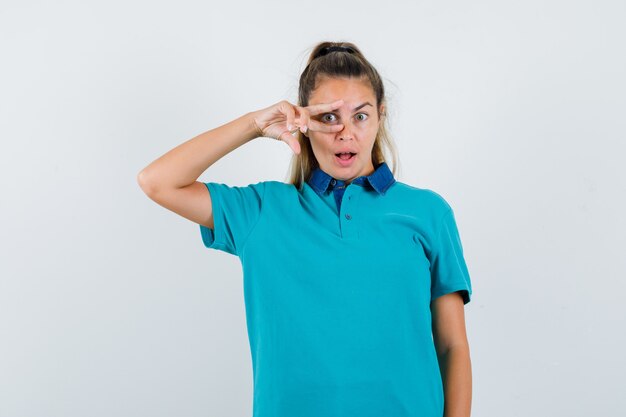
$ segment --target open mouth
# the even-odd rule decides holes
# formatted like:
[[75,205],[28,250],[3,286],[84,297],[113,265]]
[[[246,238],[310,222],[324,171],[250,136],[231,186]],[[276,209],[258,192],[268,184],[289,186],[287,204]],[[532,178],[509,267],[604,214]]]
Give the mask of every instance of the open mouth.
[[338,163],[342,166],[347,166],[351,164],[351,163],[355,158],[356,153],[349,152],[347,153],[339,153],[335,154],[336,159]]
[[335,154],[338,158],[345,161],[345,160],[349,160],[356,155],[356,153],[352,153],[351,152],[347,153],[339,153]]

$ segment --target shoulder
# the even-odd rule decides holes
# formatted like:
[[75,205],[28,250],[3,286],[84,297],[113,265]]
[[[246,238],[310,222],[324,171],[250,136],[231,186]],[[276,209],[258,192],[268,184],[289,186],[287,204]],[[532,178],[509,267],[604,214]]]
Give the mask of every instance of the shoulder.
[[229,184],[218,182],[205,182],[205,184],[209,184],[217,186],[223,188],[233,188],[242,189],[247,188],[247,189],[280,191],[290,191],[290,186],[295,191],[295,186],[278,181],[272,180],[265,180],[252,183],[248,183],[243,185],[239,185]]
[[268,180],[250,184],[247,187],[255,187],[262,191],[263,199],[266,203],[275,202],[279,204],[283,204],[289,201],[293,200],[295,201],[299,199],[300,194],[298,189],[293,184],[275,180]]
[[288,196],[299,193],[298,192],[297,188],[292,184],[274,180],[267,180],[241,185],[227,184],[219,182],[205,182],[209,189],[224,192],[235,192],[249,194],[256,194],[260,196]]
[[270,193],[276,195],[289,195],[298,192],[297,188],[292,184],[279,181],[275,180],[267,180],[258,184],[263,184],[264,188],[266,189],[268,194]]
[[401,201],[405,201],[413,207],[418,207],[434,214],[437,213],[443,214],[451,210],[451,206],[446,198],[439,192],[429,188],[419,187],[405,183],[400,181],[396,181],[393,186],[389,189],[396,198]]

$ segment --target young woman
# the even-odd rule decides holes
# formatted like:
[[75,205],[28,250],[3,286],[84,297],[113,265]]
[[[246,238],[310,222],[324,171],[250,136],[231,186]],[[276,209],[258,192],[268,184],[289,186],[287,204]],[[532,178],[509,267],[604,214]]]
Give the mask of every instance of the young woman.
[[[471,300],[471,284],[452,208],[439,193],[395,180],[395,149],[385,127],[385,94],[380,75],[354,44],[325,42],[316,45],[300,78],[298,106],[284,100],[266,108],[253,111],[177,146],[150,164],[138,176],[139,185],[152,200],[199,225],[204,246],[238,256],[242,263],[247,327],[253,363],[255,417],[401,417],[468,417],[471,405],[471,368],[463,306]],[[262,181],[244,186],[197,182],[197,177],[222,157],[258,136],[283,140],[293,151],[290,182]],[[393,172],[386,162],[385,151],[394,153]]]

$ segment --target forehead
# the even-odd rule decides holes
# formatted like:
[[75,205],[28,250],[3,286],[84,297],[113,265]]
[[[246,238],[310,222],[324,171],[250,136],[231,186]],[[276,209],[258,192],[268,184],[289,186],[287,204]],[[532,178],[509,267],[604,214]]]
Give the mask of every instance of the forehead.
[[325,77],[318,80],[315,90],[313,90],[309,99],[309,105],[315,104],[332,102],[339,99],[343,99],[346,104],[352,104],[358,102],[369,101],[373,103],[375,99],[371,85],[367,79],[355,78],[331,78]]

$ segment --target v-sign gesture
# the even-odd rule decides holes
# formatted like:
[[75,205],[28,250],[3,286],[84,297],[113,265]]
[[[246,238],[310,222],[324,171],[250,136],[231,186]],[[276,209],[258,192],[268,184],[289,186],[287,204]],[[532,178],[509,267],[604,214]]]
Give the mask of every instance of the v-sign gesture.
[[272,138],[286,142],[295,154],[299,154],[301,150],[300,145],[297,139],[294,135],[299,130],[304,134],[309,130],[323,132],[337,132],[342,130],[343,126],[342,124],[327,125],[311,118],[321,113],[328,112],[335,110],[344,102],[341,99],[331,103],[324,103],[303,107],[289,103],[288,101],[284,100],[264,109],[255,112],[254,121],[259,136]]

